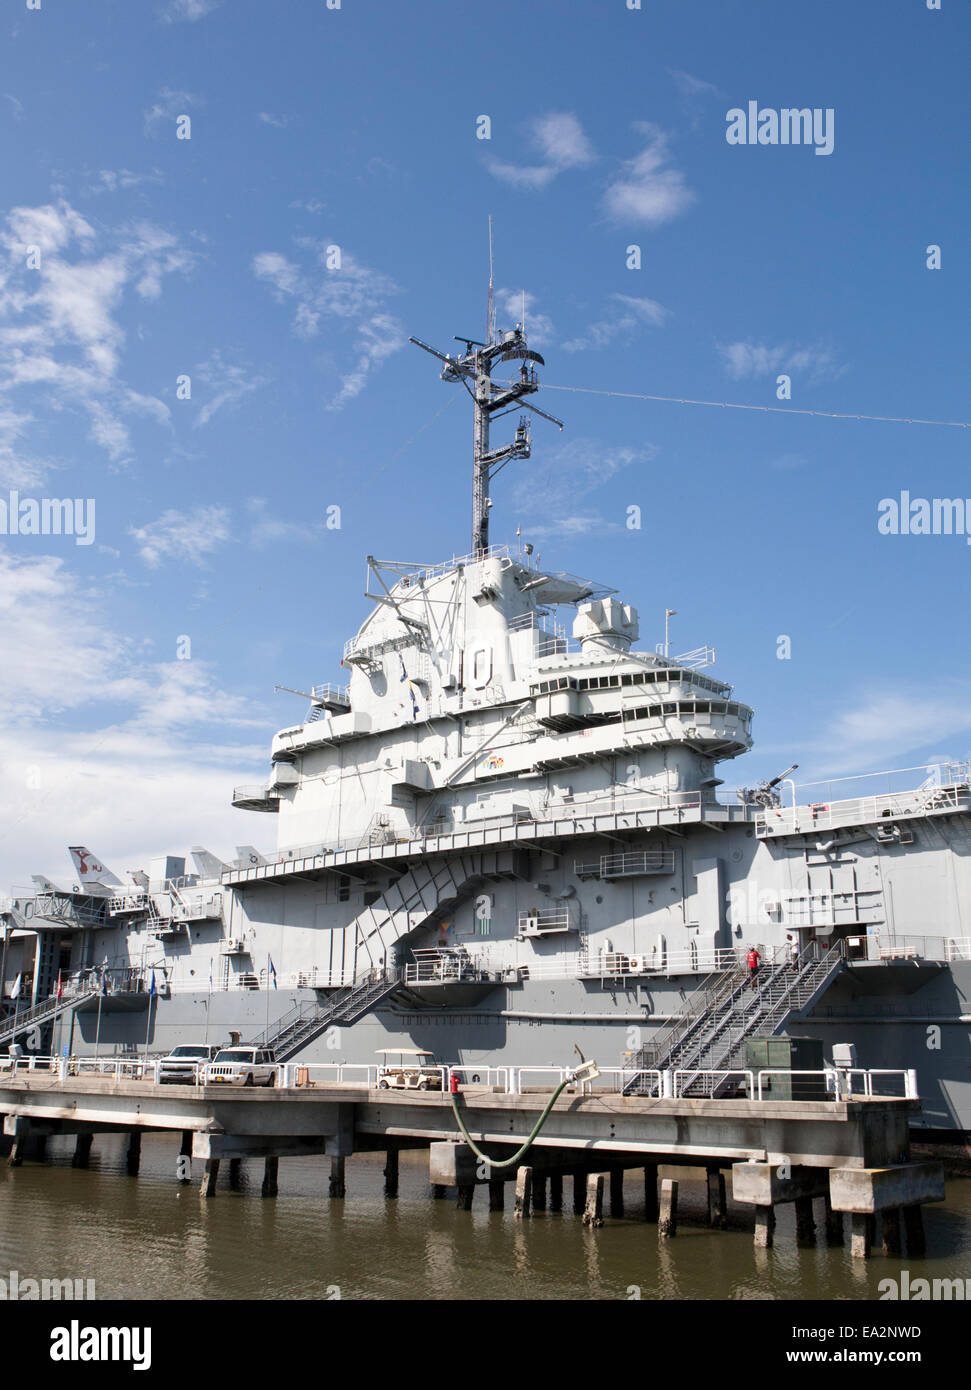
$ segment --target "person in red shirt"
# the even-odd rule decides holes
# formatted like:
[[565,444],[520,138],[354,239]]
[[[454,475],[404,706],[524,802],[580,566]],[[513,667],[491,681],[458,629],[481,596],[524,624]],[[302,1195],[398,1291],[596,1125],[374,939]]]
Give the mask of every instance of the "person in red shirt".
[[746,959],[749,971],[749,976],[750,988],[754,989],[756,985],[757,974],[759,969],[761,960],[760,955],[754,946],[748,951]]

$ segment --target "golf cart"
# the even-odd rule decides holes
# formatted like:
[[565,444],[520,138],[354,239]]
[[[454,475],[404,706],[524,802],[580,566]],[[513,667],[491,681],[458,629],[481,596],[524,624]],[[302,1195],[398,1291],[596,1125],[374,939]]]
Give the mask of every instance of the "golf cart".
[[442,1091],[442,1069],[435,1064],[434,1052],[417,1049],[389,1049],[380,1049],[378,1054],[383,1059],[378,1068],[378,1086],[382,1089],[396,1089],[430,1091]]

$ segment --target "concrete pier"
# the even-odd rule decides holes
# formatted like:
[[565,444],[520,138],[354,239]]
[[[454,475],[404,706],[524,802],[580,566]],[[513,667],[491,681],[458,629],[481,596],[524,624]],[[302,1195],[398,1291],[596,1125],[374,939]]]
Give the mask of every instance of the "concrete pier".
[[754,1245],[758,1249],[771,1249],[773,1245],[775,1224],[776,1224],[774,1209],[771,1205],[757,1205],[755,1211]]
[[853,1258],[869,1258],[872,1246],[874,1220],[872,1215],[864,1213],[853,1213],[851,1219],[851,1254]]

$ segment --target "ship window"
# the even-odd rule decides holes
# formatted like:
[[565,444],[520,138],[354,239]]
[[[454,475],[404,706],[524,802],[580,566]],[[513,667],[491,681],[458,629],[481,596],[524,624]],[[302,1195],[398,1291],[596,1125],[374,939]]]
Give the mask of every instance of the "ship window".
[[730,715],[739,716],[739,705],[730,703],[727,707],[727,710]]
[[341,876],[338,881],[338,886],[337,897],[338,901],[348,901],[350,896],[350,881],[346,876]]
[[661,711],[663,715],[676,714],[677,712],[677,703],[667,703],[661,706]]
[[631,686],[633,679],[632,675],[625,675],[621,677],[621,685],[625,687]]
[[710,713],[711,707],[710,702],[704,701],[699,701],[696,705],[696,710],[698,714],[706,713],[704,714]]
[[725,714],[727,711],[727,707],[724,703],[718,702],[713,702],[711,707],[712,713]]

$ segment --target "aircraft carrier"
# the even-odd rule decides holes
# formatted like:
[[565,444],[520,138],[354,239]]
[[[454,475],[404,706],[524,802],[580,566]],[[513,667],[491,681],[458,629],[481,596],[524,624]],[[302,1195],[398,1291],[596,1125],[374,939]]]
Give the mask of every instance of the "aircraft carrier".
[[[669,640],[640,647],[638,611],[607,585],[542,565],[527,543],[490,543],[491,479],[509,461],[529,457],[532,416],[542,358],[528,347],[524,326],[497,333],[490,299],[485,343],[464,339],[454,355],[417,343],[440,361],[442,380],[469,391],[474,417],[472,551],[433,565],[367,558],[368,615],[342,652],[343,682],[310,687],[306,717],[273,736],[265,784],[235,788],[232,799],[259,842],[266,817],[276,830],[275,852],[243,846],[229,864],[203,849],[161,854],[144,869],[117,876],[84,846],[71,847],[75,881],[64,888],[40,876],[0,901],[3,934],[1,1044],[44,1054],[160,1055],[177,1044],[238,1038],[274,1047],[279,1060],[372,1063],[379,1048],[426,1049],[448,1064],[567,1066],[580,1054],[630,1070],[629,1089],[644,1089],[647,1067],[696,1069],[700,1080],[739,1065],[751,1039],[781,1035],[852,1047],[859,1067],[916,1069],[927,1137],[965,1141],[971,1131],[971,795],[967,765],[946,765],[855,779],[814,798],[785,775],[728,796],[720,766],[751,748],[753,709],[715,674],[709,647],[671,656]],[[491,424],[509,411],[519,416],[510,444],[493,446]],[[753,947],[761,965],[753,982],[746,975]]]

